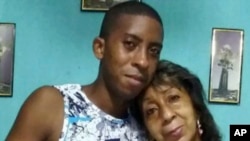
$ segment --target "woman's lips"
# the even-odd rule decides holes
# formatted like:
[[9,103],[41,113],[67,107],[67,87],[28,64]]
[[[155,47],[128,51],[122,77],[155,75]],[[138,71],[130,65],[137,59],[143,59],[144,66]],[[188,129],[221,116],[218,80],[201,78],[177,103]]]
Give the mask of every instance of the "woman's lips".
[[183,133],[183,126],[178,126],[180,127],[177,127],[171,130],[171,128],[169,131],[165,132],[165,137],[168,138],[175,138],[173,139],[177,140],[182,137]]
[[179,127],[178,127],[175,129],[169,132],[169,134],[174,136],[178,136],[182,134],[182,126],[181,126]]

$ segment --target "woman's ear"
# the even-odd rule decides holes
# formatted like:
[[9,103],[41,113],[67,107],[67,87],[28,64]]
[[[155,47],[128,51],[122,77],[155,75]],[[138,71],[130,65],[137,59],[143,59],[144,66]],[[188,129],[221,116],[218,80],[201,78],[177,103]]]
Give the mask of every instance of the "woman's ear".
[[103,38],[97,37],[96,37],[93,42],[93,51],[97,59],[102,59],[104,54],[105,46],[105,40]]

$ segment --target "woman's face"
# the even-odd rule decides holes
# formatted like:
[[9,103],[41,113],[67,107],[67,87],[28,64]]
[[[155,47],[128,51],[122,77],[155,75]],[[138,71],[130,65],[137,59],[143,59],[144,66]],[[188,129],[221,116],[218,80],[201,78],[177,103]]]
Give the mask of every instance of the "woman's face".
[[146,91],[144,96],[142,100],[142,109],[144,121],[146,127],[150,134],[152,138],[158,141],[199,141],[200,139],[197,130],[197,117],[190,98],[186,91],[183,89],[179,89],[175,87],[171,87],[167,85],[163,86],[160,86],[157,88],[150,86]]

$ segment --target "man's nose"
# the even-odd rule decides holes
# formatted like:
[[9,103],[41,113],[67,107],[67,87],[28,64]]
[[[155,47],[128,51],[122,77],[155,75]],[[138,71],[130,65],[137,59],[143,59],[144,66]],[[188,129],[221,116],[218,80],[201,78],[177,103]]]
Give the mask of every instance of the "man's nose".
[[142,49],[138,49],[136,53],[134,55],[133,60],[133,64],[138,67],[142,69],[145,69],[149,67],[149,59],[147,54],[147,50],[144,48],[140,48]]

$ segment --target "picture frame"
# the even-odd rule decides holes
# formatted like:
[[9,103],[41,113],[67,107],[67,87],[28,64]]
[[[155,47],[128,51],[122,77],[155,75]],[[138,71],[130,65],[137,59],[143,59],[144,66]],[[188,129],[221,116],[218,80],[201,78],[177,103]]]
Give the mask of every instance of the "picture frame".
[[141,0],[81,0],[81,10],[86,11],[106,11],[112,6],[119,3],[127,1],[136,1],[141,2]]
[[0,23],[0,96],[12,97],[13,83],[13,77],[14,55],[15,37],[16,24],[14,23]]
[[212,28],[212,36],[211,59],[210,76],[209,91],[209,102],[221,103],[236,104],[240,104],[241,86],[241,82],[243,54],[244,31],[243,29],[216,28]]

